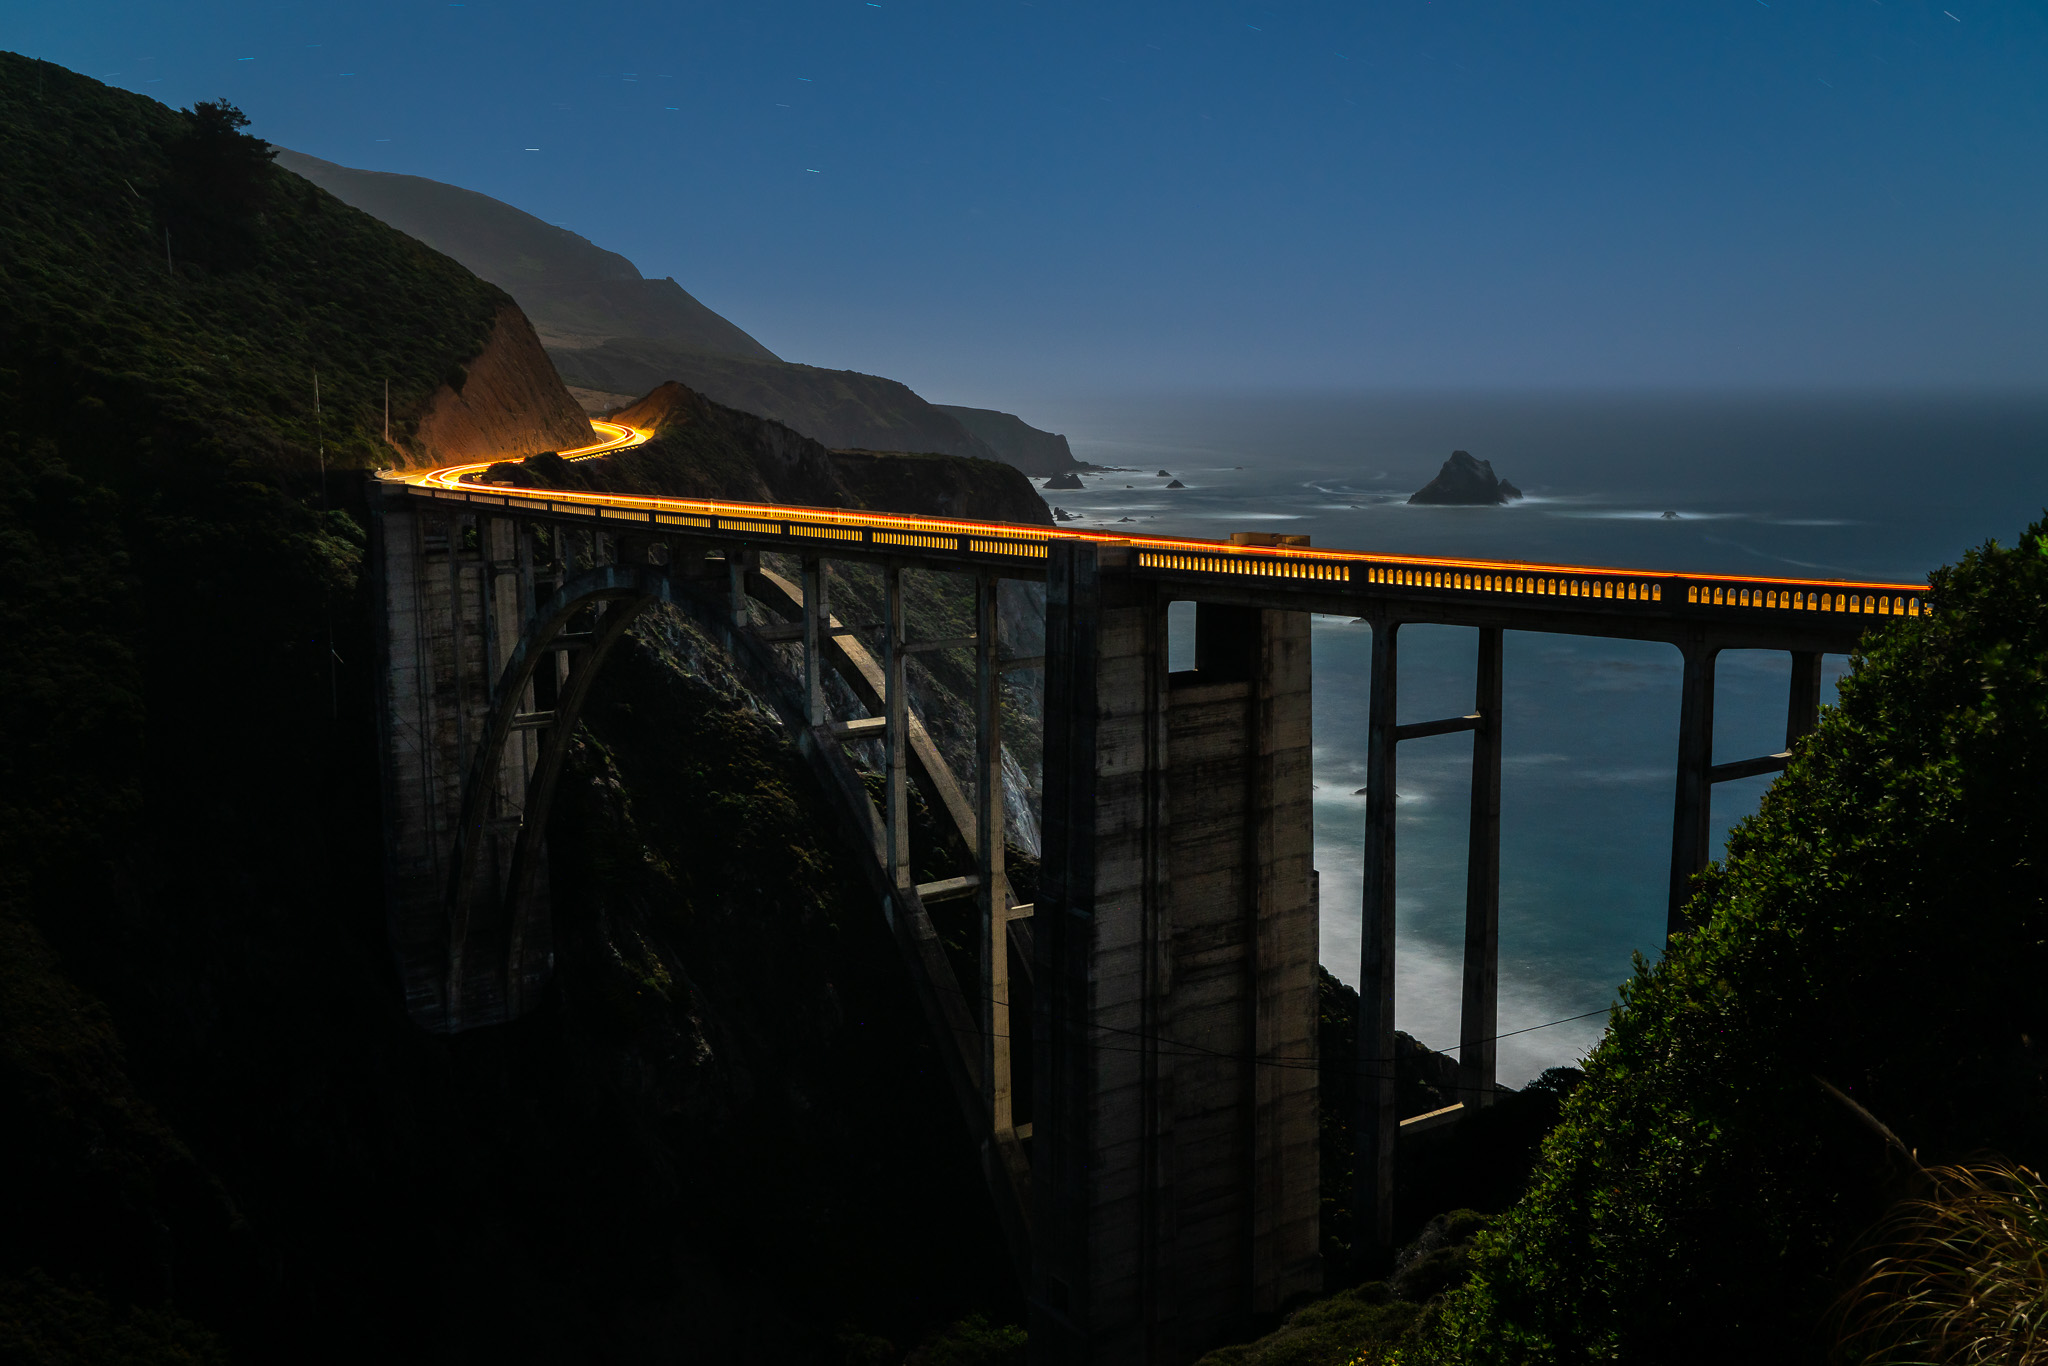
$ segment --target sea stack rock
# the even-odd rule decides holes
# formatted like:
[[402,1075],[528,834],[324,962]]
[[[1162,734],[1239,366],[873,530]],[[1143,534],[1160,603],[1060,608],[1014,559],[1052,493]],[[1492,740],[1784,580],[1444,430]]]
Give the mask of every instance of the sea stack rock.
[[1084,487],[1078,475],[1072,471],[1064,471],[1054,475],[1044,483],[1043,487],[1047,489],[1057,489],[1078,490]]
[[1498,505],[1523,496],[1519,489],[1496,476],[1489,462],[1475,459],[1463,450],[1453,452],[1434,479],[1407,500],[1409,504],[1436,505]]

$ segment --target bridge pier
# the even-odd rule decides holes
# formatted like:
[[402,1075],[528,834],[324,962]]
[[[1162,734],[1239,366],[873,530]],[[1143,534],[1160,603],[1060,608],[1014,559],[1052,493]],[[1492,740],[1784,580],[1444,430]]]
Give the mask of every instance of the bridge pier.
[[1034,923],[1033,1267],[1028,1295],[1035,1362],[1176,1364],[1193,1360],[1299,1292],[1320,1289],[1318,1147],[1315,1097],[1317,914],[1312,884],[1311,723],[1307,613],[1201,604],[1195,671],[1168,674],[1165,594],[1102,569],[1130,554],[1121,548],[1056,543],[1049,564],[1043,880]]
[[1498,627],[1479,628],[1474,713],[1476,718],[1470,801],[1467,896],[1460,1034],[1460,1102],[1469,1109],[1491,1105],[1496,1089],[1496,1038],[1498,1026],[1501,778],[1504,631]]
[[1394,1166],[1403,1117],[1399,1114],[1395,1057],[1397,747],[1400,741],[1470,731],[1474,738],[1468,841],[1467,899],[1460,1023],[1460,1104],[1470,1110],[1491,1105],[1496,1086],[1499,950],[1501,742],[1504,631],[1496,626],[1479,627],[1474,706],[1464,715],[1406,725],[1398,724],[1400,620],[1385,616],[1369,618],[1373,634],[1368,708],[1367,801],[1361,940],[1360,996],[1353,1120],[1355,1237],[1378,1254],[1391,1251],[1394,1226]]
[[1012,917],[1011,891],[1006,871],[1001,709],[1003,666],[1000,645],[999,576],[984,572],[975,577],[976,861],[984,1093],[996,1144],[1014,1148],[1015,1129],[1012,1066],[1008,925]]
[[1783,771],[1797,742],[1817,726],[1820,708],[1822,652],[1792,650],[1784,751],[1718,765],[1713,763],[1713,723],[1716,658],[1725,645],[1696,635],[1680,642],[1683,670],[1667,936],[1697,928],[1686,909],[1692,894],[1692,879],[1711,862],[1714,842],[1711,818],[1711,787],[1717,783]]
[[[493,683],[492,665],[514,649],[525,615],[522,564],[530,564],[531,548],[511,521],[422,508],[412,501],[387,500],[372,519],[372,571],[376,576],[383,669],[379,715],[385,785],[386,875],[389,923],[409,1013],[432,1029],[460,1027],[448,1015],[451,951],[450,893],[465,778],[487,723]],[[517,805],[540,754],[534,732],[522,730],[505,746],[492,781],[514,797],[512,825],[492,824],[476,833],[482,866],[495,876],[510,870]],[[480,1020],[503,1016],[502,964],[493,983],[477,981],[466,994]]]
[[1720,646],[1697,638],[1681,643],[1682,678],[1667,935],[1692,928],[1684,913],[1692,878],[1708,864],[1711,841],[1710,817],[1715,668]]

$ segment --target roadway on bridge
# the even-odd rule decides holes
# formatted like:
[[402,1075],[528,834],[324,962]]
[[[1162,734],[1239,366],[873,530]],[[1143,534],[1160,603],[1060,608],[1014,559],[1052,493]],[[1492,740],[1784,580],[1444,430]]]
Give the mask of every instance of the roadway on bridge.
[[[564,505],[646,514],[652,521],[680,523],[705,518],[800,521],[819,528],[884,529],[901,536],[981,537],[1039,557],[1053,540],[1133,547],[1148,568],[1212,572],[1226,565],[1269,568],[1277,577],[1312,579],[1336,576],[1350,582],[1542,595],[1634,598],[1638,584],[1646,596],[1675,571],[1428,556],[1407,556],[1328,548],[1135,535],[803,506],[522,488],[481,482],[493,461],[380,473],[380,479],[425,490],[488,492],[512,505],[526,501],[541,511]],[[1926,585],[1678,572],[1705,605],[1779,610],[1919,614]],[[631,449],[650,441],[653,432],[616,422],[592,420],[594,443],[559,453],[565,460],[580,461]]]

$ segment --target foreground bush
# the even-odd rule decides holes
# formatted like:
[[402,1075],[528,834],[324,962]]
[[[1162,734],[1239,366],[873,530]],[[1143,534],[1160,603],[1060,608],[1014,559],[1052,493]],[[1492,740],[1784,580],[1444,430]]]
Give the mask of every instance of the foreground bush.
[[1987,546],[1933,577],[1937,605],[1931,617],[1888,623],[1755,816],[1734,831],[1727,860],[1704,876],[1692,910],[1703,929],[1678,939],[1655,967],[1640,963],[1523,1200],[1478,1244],[1473,1281],[1448,1296],[1410,1360],[1483,1363],[1814,1361],[1826,1355],[1826,1310],[1843,1290],[1837,1271],[1855,1241],[1901,1193],[1910,1167],[1823,1080],[1885,1122],[1929,1164],[1991,1150],[2038,1168],[2047,1151],[2040,1042],[2048,1039],[2043,863],[2048,853],[2048,531],[2037,523],[2015,547]]

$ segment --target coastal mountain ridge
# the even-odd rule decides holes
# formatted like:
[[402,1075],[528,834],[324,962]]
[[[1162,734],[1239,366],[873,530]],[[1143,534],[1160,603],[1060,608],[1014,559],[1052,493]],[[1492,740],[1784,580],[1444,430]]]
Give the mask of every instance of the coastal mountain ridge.
[[562,378],[591,413],[613,411],[673,380],[719,404],[776,421],[830,448],[927,452],[1002,461],[1038,477],[1078,468],[1065,437],[1035,429],[1010,413],[932,405],[901,382],[858,372],[821,368],[785,360],[670,280],[646,280],[630,260],[490,196],[422,177],[349,168],[290,150],[277,149],[277,162],[359,209],[446,254],[513,296],[527,313]]
[[643,335],[698,349],[775,361],[773,352],[668,279],[649,280],[624,256],[602,249],[581,236],[477,192],[415,176],[350,168],[278,147],[275,162],[379,220],[457,260],[475,274],[519,299],[551,352],[595,345],[612,335]]

